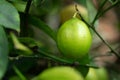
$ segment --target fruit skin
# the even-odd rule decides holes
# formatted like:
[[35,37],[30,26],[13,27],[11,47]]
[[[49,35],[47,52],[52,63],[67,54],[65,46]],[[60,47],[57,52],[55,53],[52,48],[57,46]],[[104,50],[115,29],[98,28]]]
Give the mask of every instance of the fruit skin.
[[86,80],[108,80],[108,76],[107,72],[105,68],[102,67],[97,69],[93,68],[90,68],[88,73],[85,79]]
[[78,59],[82,58],[86,55],[88,54],[89,50],[91,45],[92,39],[90,32],[86,24],[82,21],[77,18],[73,18],[67,21],[62,25],[58,31],[57,36],[57,45],[59,49],[63,55],[69,58],[74,59]]
[[[75,4],[72,4],[68,5],[64,7],[63,8],[60,12],[60,17],[61,23],[63,23],[68,20],[72,18],[72,17],[76,11],[75,6]],[[88,22],[89,18],[88,17],[88,13],[87,8],[84,7],[84,6],[77,4],[77,7],[81,14],[84,19]],[[77,13],[77,18],[81,19],[80,18],[79,15]]]
[[65,66],[60,66],[62,67],[58,66],[60,67],[55,67],[47,69],[41,73],[38,77],[37,77],[32,80],[84,80],[82,76],[78,71],[71,67]]

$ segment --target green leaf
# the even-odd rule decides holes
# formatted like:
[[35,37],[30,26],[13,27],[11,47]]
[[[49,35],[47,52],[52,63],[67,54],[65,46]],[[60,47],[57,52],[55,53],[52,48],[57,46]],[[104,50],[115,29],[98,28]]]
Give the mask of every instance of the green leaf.
[[[89,67],[85,66],[77,66],[76,65],[77,71],[78,69],[85,78],[89,70]],[[82,64],[89,64],[90,63],[89,54],[88,54],[81,59],[78,61]]]
[[46,33],[48,35],[54,40],[56,41],[56,32],[51,29],[51,28],[42,21],[39,19],[35,17],[29,16],[28,21],[29,19],[29,24],[31,24],[40,29]]
[[2,25],[7,28],[13,29],[19,32],[20,32],[20,22],[19,15],[17,11],[13,5],[4,0],[0,0],[0,25]]
[[[33,52],[32,52],[32,50],[29,49],[28,47],[26,47],[26,46],[19,42],[19,40],[17,38],[13,33],[10,34],[13,41],[15,49],[17,49],[17,50],[21,50],[18,52],[20,54],[23,54],[23,55],[32,55]],[[20,52],[20,51],[23,51],[23,52]],[[20,52],[20,53],[19,52]]]
[[12,2],[12,3],[16,9],[20,12],[24,12],[26,7],[27,2],[21,1],[16,1]]
[[43,47],[44,45],[43,46],[42,42],[36,40],[28,37],[20,37],[19,39],[21,43],[25,44],[26,45],[31,48],[35,47],[35,46],[39,47]]
[[3,77],[7,67],[8,61],[8,51],[9,53],[8,48],[8,41],[6,35],[2,26],[0,26],[0,80],[1,80],[2,76]]

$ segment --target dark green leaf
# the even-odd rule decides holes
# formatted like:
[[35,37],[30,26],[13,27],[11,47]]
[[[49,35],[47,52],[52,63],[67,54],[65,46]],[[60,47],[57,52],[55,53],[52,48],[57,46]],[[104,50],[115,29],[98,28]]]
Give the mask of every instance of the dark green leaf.
[[77,66],[76,69],[81,72],[81,74],[84,76],[82,77],[86,77],[88,72],[89,72],[89,67],[81,66]]
[[13,29],[19,32],[20,30],[20,22],[19,15],[17,11],[14,6],[9,3],[8,2],[4,0],[0,0],[0,25],[4,25],[2,26]]
[[43,31],[52,38],[56,41],[56,32],[52,30],[49,26],[44,23],[44,22],[37,18],[29,16],[29,23],[42,30]]
[[[86,77],[87,74],[89,70],[89,67],[88,66],[84,67],[86,66],[77,66],[76,68],[80,71],[83,76]],[[86,55],[86,56],[79,60],[80,63],[86,65],[84,64],[89,64],[90,63],[89,54]]]
[[2,76],[3,77],[7,67],[8,61],[8,43],[6,35],[2,26],[0,26],[0,80],[1,80]]

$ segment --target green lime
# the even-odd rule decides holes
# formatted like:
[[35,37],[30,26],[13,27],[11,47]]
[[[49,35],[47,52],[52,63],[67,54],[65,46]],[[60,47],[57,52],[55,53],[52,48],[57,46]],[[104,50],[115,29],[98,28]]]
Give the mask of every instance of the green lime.
[[44,71],[39,75],[35,78],[32,80],[84,80],[82,76],[78,71],[71,67],[63,66],[60,67],[59,65],[59,67],[55,67],[47,69]]
[[102,67],[103,68],[94,69],[96,68],[90,68],[88,73],[85,79],[86,80],[108,80],[108,75],[106,69]]
[[77,18],[73,18],[67,21],[62,25],[58,31],[57,36],[57,44],[59,49],[63,55],[69,58],[76,59],[80,59],[84,57],[86,55],[87,55],[91,46],[92,39],[91,34],[86,24],[82,21]]

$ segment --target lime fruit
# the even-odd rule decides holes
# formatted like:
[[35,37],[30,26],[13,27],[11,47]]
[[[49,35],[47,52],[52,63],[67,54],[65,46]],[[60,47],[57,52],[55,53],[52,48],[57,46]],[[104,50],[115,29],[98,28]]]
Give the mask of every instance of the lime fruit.
[[62,25],[58,31],[57,36],[57,44],[59,49],[63,55],[69,58],[76,59],[80,59],[84,57],[84,56],[88,54],[91,44],[92,40],[91,34],[86,24],[82,21],[77,18],[73,18],[67,21]]
[[85,79],[86,80],[108,80],[108,75],[106,69],[102,67],[103,68],[94,69],[96,68],[90,68],[88,73]]
[[55,67],[47,69],[44,71],[39,75],[35,78],[32,80],[84,80],[82,76],[78,71],[71,67],[63,66],[59,67]]

